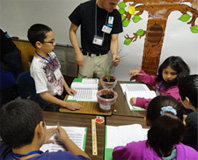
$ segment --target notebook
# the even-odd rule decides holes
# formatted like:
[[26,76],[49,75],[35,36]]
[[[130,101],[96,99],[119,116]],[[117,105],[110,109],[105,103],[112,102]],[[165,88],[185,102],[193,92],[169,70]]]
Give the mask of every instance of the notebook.
[[139,124],[134,124],[130,125],[114,126],[105,125],[105,160],[112,160],[112,155],[113,149],[117,146],[124,146],[128,143],[132,142],[133,141],[138,141],[145,140],[147,139],[147,135],[148,129],[144,128]]
[[129,105],[130,110],[135,111],[144,111],[146,110],[142,108],[137,106],[132,106],[130,102],[130,98],[133,97],[152,98],[151,99],[155,97],[156,97],[156,95],[155,91],[151,91],[147,86],[146,84],[138,83],[124,83],[119,85],[121,86],[124,96],[125,95],[127,101],[128,107]]
[[99,80],[96,78],[75,78],[71,85],[71,88],[77,91],[76,95],[72,96],[69,95],[67,99],[67,101],[73,101],[90,102],[97,102],[97,96],[96,96],[98,89]]

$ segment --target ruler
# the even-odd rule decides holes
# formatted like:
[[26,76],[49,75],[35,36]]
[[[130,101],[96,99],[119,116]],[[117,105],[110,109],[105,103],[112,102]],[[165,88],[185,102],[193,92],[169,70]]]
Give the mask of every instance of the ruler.
[[95,119],[93,119],[91,120],[92,128],[92,153],[93,155],[97,155],[98,154],[97,151],[97,142],[96,129],[96,124]]

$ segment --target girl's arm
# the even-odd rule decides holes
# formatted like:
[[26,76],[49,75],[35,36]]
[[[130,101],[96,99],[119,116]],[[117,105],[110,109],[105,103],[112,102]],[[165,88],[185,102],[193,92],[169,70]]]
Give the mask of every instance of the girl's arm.
[[137,75],[137,76],[141,81],[142,82],[149,85],[154,86],[155,86],[156,83],[155,78],[156,80],[156,76],[146,74],[142,69],[139,73],[141,73],[141,75]]
[[135,104],[134,105],[142,108],[147,109],[149,103],[152,99],[151,98],[145,99],[147,98],[141,98],[137,97],[136,100]]

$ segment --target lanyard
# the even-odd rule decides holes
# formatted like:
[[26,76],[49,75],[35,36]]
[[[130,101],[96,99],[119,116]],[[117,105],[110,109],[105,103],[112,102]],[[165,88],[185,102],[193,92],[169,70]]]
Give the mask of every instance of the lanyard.
[[[53,62],[49,54],[48,55],[49,56],[51,61],[48,60],[49,60],[39,54],[36,51],[35,52],[37,55],[49,62],[49,63],[52,64],[54,68],[56,69],[56,67],[55,64]],[[52,61],[52,62],[51,62]]]
[[[96,0],[95,13],[95,35],[97,35],[97,2]],[[106,21],[105,19],[105,24],[107,24],[107,20],[109,13],[107,11]],[[105,33],[103,31],[103,40],[104,38]]]
[[163,85],[163,82],[161,82],[158,88],[158,92],[160,90]]
[[33,154],[38,154],[36,153],[42,154],[43,152],[39,150],[35,150],[37,151],[32,151],[26,154],[14,154],[12,151],[11,155],[16,158],[20,158],[26,156]]

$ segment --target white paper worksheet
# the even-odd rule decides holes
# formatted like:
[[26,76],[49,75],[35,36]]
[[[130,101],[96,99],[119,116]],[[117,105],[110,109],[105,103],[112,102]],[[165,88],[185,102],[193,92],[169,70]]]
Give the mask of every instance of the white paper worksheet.
[[[78,147],[84,151],[85,149],[86,138],[86,134],[87,128],[85,127],[64,127],[60,126],[64,129],[65,129],[69,137]],[[50,151],[48,152],[58,152],[56,151],[60,150],[64,151],[67,150],[64,145],[64,144],[59,141],[56,136],[57,135],[53,135],[50,139],[54,139],[56,141],[53,143],[45,144],[39,149],[42,150],[44,152],[48,150]],[[47,126],[47,129],[54,128],[58,127],[56,126]]]
[[76,91],[77,91],[76,95],[72,96],[69,95],[67,99],[67,101],[78,101],[93,102],[97,102],[97,98],[96,94],[98,90],[98,86],[99,80],[96,78],[75,78],[71,85],[71,88],[75,90]]

